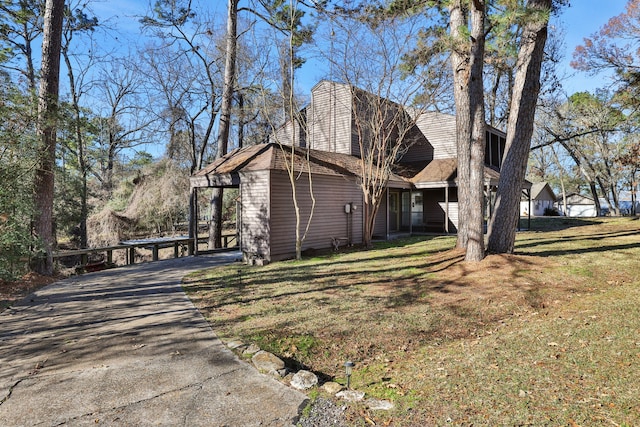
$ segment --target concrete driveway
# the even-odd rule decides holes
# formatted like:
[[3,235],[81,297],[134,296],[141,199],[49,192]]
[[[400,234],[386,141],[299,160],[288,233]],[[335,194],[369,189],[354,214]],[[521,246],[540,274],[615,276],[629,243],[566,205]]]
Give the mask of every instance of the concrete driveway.
[[250,365],[241,361],[219,341],[204,319],[184,294],[180,286],[182,277],[192,271],[235,261],[239,253],[228,252],[213,255],[180,258],[114,269],[70,278],[53,284],[37,292],[21,303],[0,314],[0,426],[116,425],[121,426],[289,426],[295,423],[306,402],[306,396],[257,371]]

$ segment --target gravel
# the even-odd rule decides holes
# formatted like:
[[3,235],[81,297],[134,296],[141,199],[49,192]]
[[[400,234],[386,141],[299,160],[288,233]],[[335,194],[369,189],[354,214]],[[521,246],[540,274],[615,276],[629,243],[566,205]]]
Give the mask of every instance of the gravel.
[[346,407],[337,405],[332,401],[322,398],[317,398],[311,405],[311,410],[308,417],[303,417],[298,421],[297,426],[302,427],[348,427],[344,413]]

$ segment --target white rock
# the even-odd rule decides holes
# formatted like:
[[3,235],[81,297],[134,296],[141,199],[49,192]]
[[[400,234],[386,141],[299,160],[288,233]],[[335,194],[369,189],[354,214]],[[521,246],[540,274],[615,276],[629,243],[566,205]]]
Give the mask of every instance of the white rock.
[[365,403],[369,409],[374,410],[390,410],[394,408],[394,404],[392,402],[385,400],[383,400],[373,399],[367,399]]
[[231,349],[237,349],[241,347],[245,347],[247,345],[242,342],[242,341],[235,340],[227,342],[227,346]]
[[344,390],[337,393],[336,396],[348,401],[356,402],[357,401],[361,401],[364,399],[365,393],[361,391],[351,390]]
[[291,381],[291,386],[297,389],[301,390],[305,390],[313,387],[318,384],[318,377],[313,373],[309,371],[305,370],[300,370],[294,375]]
[[250,344],[243,352],[243,354],[254,354],[260,351],[260,347],[255,344]]
[[264,372],[278,371],[279,370],[284,369],[285,365],[284,361],[283,361],[276,356],[271,353],[261,350],[254,354],[252,358],[252,361],[254,365],[259,371]]

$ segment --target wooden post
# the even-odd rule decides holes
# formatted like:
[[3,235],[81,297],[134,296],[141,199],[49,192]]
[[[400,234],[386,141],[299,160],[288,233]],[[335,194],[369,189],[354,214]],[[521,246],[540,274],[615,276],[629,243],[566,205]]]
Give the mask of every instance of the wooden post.
[[109,265],[113,264],[113,255],[112,253],[113,251],[109,249],[108,251],[107,249],[107,264]]
[[129,248],[128,264],[131,265],[135,264],[135,247],[130,247],[132,248]]
[[152,260],[154,261],[158,261],[159,257],[159,246],[158,244],[154,244],[152,248]]
[[179,256],[179,244],[176,240],[176,242],[174,242],[174,258],[178,258]]
[[446,234],[449,234],[449,224],[448,226],[449,218],[449,186],[447,185],[444,190],[445,192],[445,219],[444,230]]
[[195,191],[195,196],[196,194],[195,201],[196,201],[194,206],[195,214],[195,233],[194,237],[195,239],[195,243],[194,254],[197,256],[199,252],[198,244],[199,232],[199,217],[198,202],[197,204],[198,198],[198,189],[196,186]]

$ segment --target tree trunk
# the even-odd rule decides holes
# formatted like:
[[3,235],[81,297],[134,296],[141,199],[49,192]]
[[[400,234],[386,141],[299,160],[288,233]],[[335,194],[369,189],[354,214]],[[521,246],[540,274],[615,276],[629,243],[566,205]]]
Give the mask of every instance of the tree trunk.
[[34,231],[43,246],[44,257],[38,259],[35,264],[35,271],[44,275],[53,275],[53,250],[55,243],[53,223],[54,178],[56,143],[57,115],[62,27],[64,12],[64,0],[47,0],[44,18],[44,26],[42,52],[41,81],[39,92],[38,116],[38,132],[40,143],[38,165],[35,173],[34,188],[35,206]]
[[210,219],[208,241],[208,249],[221,248],[222,234],[222,218],[223,196],[223,189],[218,187],[212,189],[210,201]]
[[561,188],[562,196],[562,211],[566,217],[567,213],[567,204],[566,191],[564,181],[564,170],[557,154],[554,147],[550,146],[553,156],[554,160],[560,172],[559,176]]
[[[229,136],[231,124],[231,112],[235,81],[235,69],[237,46],[237,28],[238,0],[228,0],[228,11],[226,37],[226,52],[223,93],[221,103],[219,130],[217,142],[217,152],[216,157],[219,158],[227,153]],[[223,188],[214,188],[211,200],[211,226],[209,230],[209,236],[208,245],[209,249],[218,248],[222,248],[222,230]]]
[[469,95],[467,91],[467,77],[469,73],[468,65],[469,53],[460,29],[468,27],[467,11],[463,9],[462,0],[456,0],[450,7],[450,21],[451,35],[456,44],[452,50],[451,61],[454,83],[454,97],[456,108],[456,124],[458,165],[457,169],[458,181],[458,192],[459,220],[457,238],[457,248],[467,248],[469,207],[468,202],[470,198],[469,175],[470,158],[469,141],[471,140],[470,123],[471,116]]
[[637,201],[637,194],[636,187],[637,189],[636,178],[636,171],[632,171],[631,176],[630,188],[631,196],[631,209],[630,214],[634,217],[637,213],[636,205]]
[[506,145],[496,197],[494,213],[489,225],[488,250],[495,253],[514,253],[516,227],[518,219],[521,190],[525,175],[534,123],[536,105],[540,88],[540,76],[547,34],[547,29],[552,0],[529,0],[526,7],[535,14],[525,26],[518,56],[511,104],[508,122]]
[[454,76],[454,95],[456,107],[456,120],[458,163],[458,194],[459,220],[457,246],[466,250],[465,260],[470,261],[481,261],[484,256],[483,220],[483,187],[485,131],[483,73],[484,52],[485,48],[484,31],[485,9],[483,1],[471,1],[471,44],[467,43],[467,38],[461,29],[468,27],[468,11],[461,0],[455,0],[450,7],[450,29],[454,44],[451,60]]
[[601,205],[600,202],[598,195],[596,183],[595,181],[589,181],[590,191],[595,204],[596,216],[600,216],[602,211]]
[[85,154],[85,144],[82,132],[81,117],[81,109],[79,103],[79,97],[76,88],[76,82],[70,58],[68,52],[68,43],[61,49],[67,70],[71,95],[71,101],[74,114],[73,125],[75,133],[77,147],[76,156],[81,177],[82,183],[80,198],[81,211],[81,215],[79,227],[80,237],[80,248],[87,248],[88,244],[87,226],[88,210],[88,185],[87,181],[88,173],[88,167]]
[[485,9],[484,2],[474,0],[471,13],[471,37],[472,41],[471,54],[471,72],[468,90],[470,99],[472,127],[471,132],[469,188],[470,186],[470,200],[467,235],[467,243],[465,261],[482,261],[485,255],[484,236],[484,173],[486,134],[483,75],[485,45],[484,34]]

